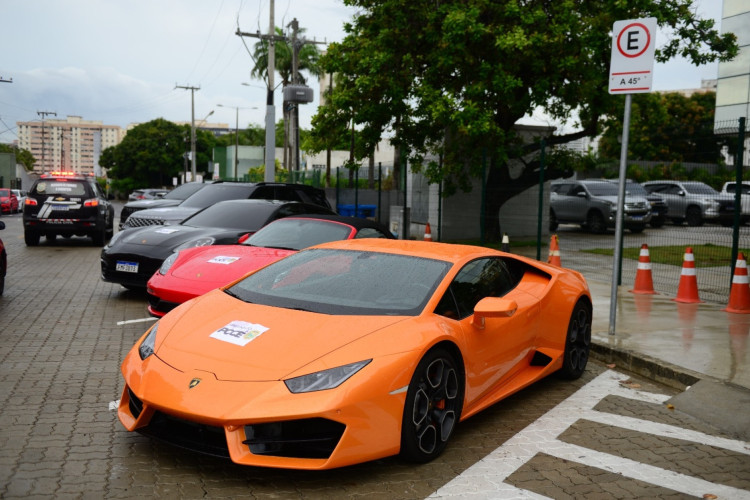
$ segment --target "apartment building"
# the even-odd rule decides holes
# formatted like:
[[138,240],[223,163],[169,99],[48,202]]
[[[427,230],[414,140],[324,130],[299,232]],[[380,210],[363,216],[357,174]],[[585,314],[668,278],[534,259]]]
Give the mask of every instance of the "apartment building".
[[69,116],[65,119],[46,119],[27,122],[17,122],[19,147],[29,150],[37,161],[33,171],[38,174],[51,171],[63,170],[86,174],[102,175],[99,160],[102,151],[108,147],[119,144],[125,134],[121,127],[113,125],[105,125],[100,121],[83,120],[80,116]]

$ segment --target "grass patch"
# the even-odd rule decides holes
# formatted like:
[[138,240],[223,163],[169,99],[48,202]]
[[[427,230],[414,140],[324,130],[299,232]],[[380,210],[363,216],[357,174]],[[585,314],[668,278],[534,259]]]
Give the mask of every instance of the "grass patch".
[[[692,246],[696,267],[706,267],[727,266],[732,264],[731,260],[731,247],[713,245],[713,244]],[[684,258],[685,246],[655,246],[649,248],[649,255],[652,263],[667,264],[677,266],[682,266]],[[629,259],[638,260],[640,255],[640,247],[638,248],[623,248],[622,256]],[[607,255],[611,256],[615,253],[613,249],[600,248],[596,249],[581,250],[581,251],[599,255]],[[746,248],[738,250],[746,256],[750,255],[750,250]]]

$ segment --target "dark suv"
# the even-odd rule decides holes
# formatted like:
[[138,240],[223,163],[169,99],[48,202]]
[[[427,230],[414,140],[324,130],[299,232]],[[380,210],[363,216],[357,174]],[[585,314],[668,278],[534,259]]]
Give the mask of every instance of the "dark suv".
[[286,201],[297,201],[321,206],[332,209],[323,189],[300,184],[270,183],[243,183],[223,182],[219,181],[208,185],[187,198],[179,206],[142,210],[134,213],[127,219],[121,229],[154,225],[164,225],[177,224],[201,210],[220,201],[239,199],[272,199]]
[[128,217],[137,211],[149,209],[176,206],[199,190],[208,185],[208,183],[191,182],[180,185],[160,198],[130,201],[123,206],[120,212],[119,229],[123,228]]
[[114,216],[114,208],[94,177],[72,172],[53,172],[41,176],[32,186],[28,193],[23,209],[23,221],[25,242],[27,246],[38,246],[41,236],[45,236],[48,241],[54,241],[58,235],[68,238],[72,236],[90,236],[96,246],[102,246],[113,233]]

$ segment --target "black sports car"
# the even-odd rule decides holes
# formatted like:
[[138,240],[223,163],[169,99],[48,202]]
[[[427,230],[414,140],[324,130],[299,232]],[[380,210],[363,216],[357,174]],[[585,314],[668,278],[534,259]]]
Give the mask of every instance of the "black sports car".
[[286,216],[304,214],[336,214],[332,210],[318,205],[296,202],[273,200],[230,200],[217,203],[199,212],[178,224],[166,226],[161,225],[130,229],[117,233],[101,253],[101,265],[102,279],[107,282],[118,283],[129,289],[145,288],[149,279],[167,257],[176,251],[191,247],[228,244],[236,244],[241,236],[251,234],[272,221]]

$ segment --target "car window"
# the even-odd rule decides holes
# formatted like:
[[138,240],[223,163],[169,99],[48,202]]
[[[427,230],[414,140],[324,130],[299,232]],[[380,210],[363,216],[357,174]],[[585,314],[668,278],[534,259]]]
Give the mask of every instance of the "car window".
[[502,297],[516,286],[520,277],[514,277],[505,261],[500,258],[484,258],[470,262],[457,274],[436,308],[435,313],[454,319],[463,319],[473,314],[474,308],[479,301],[486,297]]
[[220,201],[236,199],[245,199],[249,197],[253,189],[253,186],[242,185],[220,184],[212,184],[198,191],[184,201],[180,206],[191,208],[204,208],[212,205]]
[[710,186],[702,183],[689,183],[685,185],[685,190],[692,194],[703,195],[714,195],[718,194],[716,190]]
[[289,248],[298,250],[315,245],[327,242],[347,239],[352,231],[351,226],[339,223],[310,219],[287,218],[278,220],[264,227],[245,241],[243,245],[263,247]]
[[614,184],[601,182],[602,183],[591,183],[587,185],[588,190],[590,191],[593,196],[616,196],[619,194],[619,190],[618,186]]
[[683,191],[681,187],[676,185],[668,185],[661,191],[667,194],[676,195],[678,195]]
[[576,186],[572,188],[568,194],[568,196],[578,196],[580,192],[581,193],[586,193],[586,191],[584,187],[580,185],[576,185]]
[[206,184],[196,183],[187,183],[189,184],[184,184],[177,187],[173,190],[164,195],[163,199],[174,199],[183,200],[187,198],[204,187],[206,186]]
[[33,194],[47,195],[80,196],[86,196],[86,190],[84,182],[80,181],[62,180],[46,180],[38,182],[36,186],[32,190]]

